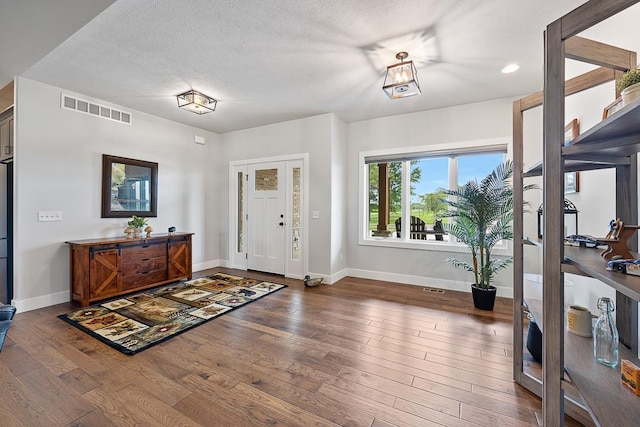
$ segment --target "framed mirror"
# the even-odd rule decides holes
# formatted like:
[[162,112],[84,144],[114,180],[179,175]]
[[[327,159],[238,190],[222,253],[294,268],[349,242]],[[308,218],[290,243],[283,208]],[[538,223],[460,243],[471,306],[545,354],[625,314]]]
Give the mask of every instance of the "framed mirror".
[[102,187],[102,218],[114,218],[129,217],[133,215],[145,217],[157,217],[157,184],[158,164],[156,163],[120,157],[103,154]]

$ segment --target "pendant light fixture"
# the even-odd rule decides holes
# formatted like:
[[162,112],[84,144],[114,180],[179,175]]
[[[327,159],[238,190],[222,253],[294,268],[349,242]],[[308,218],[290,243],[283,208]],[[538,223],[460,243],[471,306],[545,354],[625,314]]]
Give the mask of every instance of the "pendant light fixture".
[[178,106],[184,109],[200,115],[215,111],[217,100],[204,94],[194,90],[190,90],[177,96]]
[[394,99],[403,98],[420,94],[421,92],[417,77],[417,72],[413,61],[404,61],[409,56],[407,52],[398,52],[395,57],[401,62],[390,66],[388,66],[383,86],[384,92],[388,95],[390,99]]

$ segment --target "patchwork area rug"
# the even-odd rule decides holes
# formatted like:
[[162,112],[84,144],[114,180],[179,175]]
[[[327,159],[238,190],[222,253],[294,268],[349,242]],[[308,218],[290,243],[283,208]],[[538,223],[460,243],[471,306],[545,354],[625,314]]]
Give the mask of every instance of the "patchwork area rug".
[[285,285],[218,273],[207,277],[174,283],[125,296],[87,307],[59,316],[63,320],[125,354],[134,354],[215,318],[227,312],[245,305],[285,287]]

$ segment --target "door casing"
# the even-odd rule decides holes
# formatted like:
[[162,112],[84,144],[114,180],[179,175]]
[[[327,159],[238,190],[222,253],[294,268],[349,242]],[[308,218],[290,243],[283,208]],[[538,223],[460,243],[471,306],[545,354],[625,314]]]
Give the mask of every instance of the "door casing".
[[[242,160],[229,162],[228,250],[228,267],[244,270],[248,270],[247,253],[247,240],[246,219],[248,204],[247,192],[248,186],[246,179],[249,165],[262,164],[276,162],[286,162],[285,171],[286,178],[285,209],[285,243],[284,247],[285,265],[284,276],[301,279],[308,273],[308,250],[309,244],[308,240],[309,174],[309,153],[302,153],[285,156]],[[293,199],[291,190],[292,186],[291,180],[292,170],[297,167],[301,168],[301,202],[299,246],[301,253],[298,259],[292,257],[292,244],[293,238],[291,226],[291,218]],[[244,203],[244,217],[242,233],[238,233],[238,225],[241,221],[238,217],[238,203],[239,197],[243,197]],[[238,193],[238,173],[242,173],[245,178],[242,192]]]

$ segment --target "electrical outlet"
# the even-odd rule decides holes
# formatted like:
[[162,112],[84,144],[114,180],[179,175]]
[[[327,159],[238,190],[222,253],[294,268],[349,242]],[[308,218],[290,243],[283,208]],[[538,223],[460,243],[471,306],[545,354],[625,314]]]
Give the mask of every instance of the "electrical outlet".
[[38,214],[38,221],[41,222],[51,222],[62,221],[62,212],[60,211],[39,211]]

